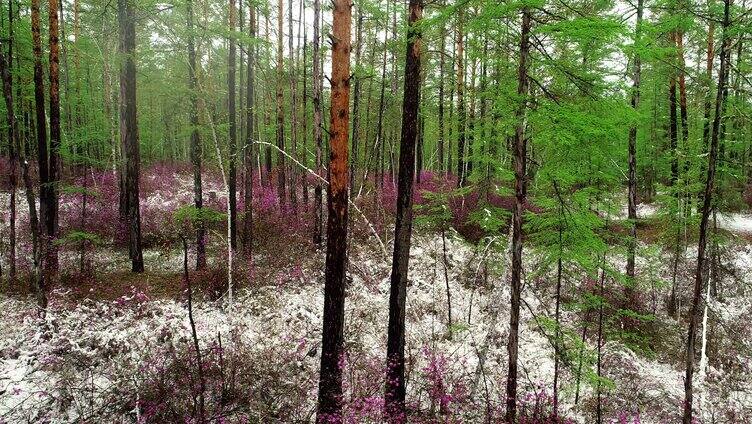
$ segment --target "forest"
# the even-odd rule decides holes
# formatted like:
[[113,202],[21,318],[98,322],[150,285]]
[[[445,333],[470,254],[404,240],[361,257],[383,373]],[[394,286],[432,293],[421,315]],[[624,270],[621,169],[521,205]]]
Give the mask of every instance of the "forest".
[[0,423],[507,423],[529,424],[752,423],[752,86],[752,4],[745,0],[83,0],[1,0],[0,15]]

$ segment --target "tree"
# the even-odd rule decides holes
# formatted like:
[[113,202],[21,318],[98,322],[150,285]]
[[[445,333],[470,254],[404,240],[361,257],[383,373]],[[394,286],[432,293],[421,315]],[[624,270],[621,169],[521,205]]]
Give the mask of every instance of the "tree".
[[321,362],[318,399],[317,422],[341,422],[342,369],[339,362],[343,353],[345,288],[345,278],[347,258],[348,188],[348,155],[350,74],[351,2],[347,0],[333,0],[332,67],[331,88],[329,185],[327,193],[328,216],[327,221],[327,248],[325,270],[325,295],[323,320]]
[[[626,270],[627,279],[629,279],[628,284],[632,285],[635,275],[635,254],[637,242],[637,180],[636,176],[637,166],[636,159],[637,121],[630,126],[628,138],[628,213],[630,238],[628,242],[628,250]],[[637,18],[635,31],[633,67],[633,75],[631,99],[631,106],[636,113],[639,107],[640,97],[641,59],[639,50],[640,46],[643,14],[644,0],[638,0],[637,7]]]
[[721,128],[723,123],[727,91],[731,40],[730,35],[731,31],[730,6],[731,0],[724,0],[724,7],[722,27],[722,38],[720,56],[720,62],[715,109],[715,114],[712,125],[708,161],[699,232],[697,262],[693,292],[692,308],[690,313],[686,348],[685,395],[683,414],[683,424],[692,424],[693,382],[696,332],[702,291],[708,224],[710,213],[713,206],[712,202],[716,173],[716,164],[720,139],[723,135]]
[[284,82],[283,53],[283,14],[284,12],[282,0],[278,0],[277,29],[277,36],[276,95],[276,137],[278,152],[277,168],[278,178],[278,184],[277,188],[279,204],[281,208],[285,203],[286,189],[285,164],[284,112],[283,101],[284,101],[283,86]]
[[[322,170],[322,147],[323,143],[322,126],[322,112],[323,108],[321,99],[322,93],[322,69],[320,53],[320,33],[321,9],[320,0],[314,0],[314,13],[312,49],[312,56],[313,66],[312,74],[313,94],[312,92],[314,124],[313,125],[313,133],[315,145],[315,169],[317,174],[321,176]],[[322,242],[323,209],[322,190],[322,183],[317,178],[314,190],[314,219],[313,242],[316,247],[320,246]]]
[[38,176],[39,174],[39,221],[43,224],[44,238],[40,233],[40,241],[42,245],[42,251],[44,274],[47,274],[47,252],[51,247],[51,242],[46,233],[47,216],[50,212],[51,196],[49,161],[46,118],[42,58],[40,16],[40,5],[39,0],[32,0],[31,7],[31,22],[34,60],[34,84],[36,121]]
[[139,199],[140,154],[136,110],[136,77],[135,54],[135,13],[133,0],[118,0],[119,42],[119,52],[123,58],[120,67],[120,139],[125,158],[125,189],[127,204],[127,223],[129,231],[129,249],[132,265],[132,272],[140,273],[144,271],[144,267],[141,242],[141,225]]
[[[189,119],[191,127],[190,144],[190,160],[192,165],[193,175],[194,204],[199,212],[203,206],[202,183],[202,150],[200,137],[198,129],[199,124],[198,115],[198,105],[196,71],[197,66],[195,45],[194,41],[193,0],[186,0],[187,16],[188,44],[188,81],[190,93],[190,106]],[[196,223],[196,269],[201,270],[206,268],[206,231],[202,221]]]
[[237,243],[237,189],[236,184],[237,130],[236,91],[236,45],[235,36],[231,34],[236,30],[236,11],[235,0],[230,0],[229,7],[229,28],[230,32],[229,43],[228,74],[228,105],[229,127],[229,156],[228,177],[229,191],[230,235],[230,242],[233,249],[236,249]]
[[[247,53],[247,66],[248,70],[247,74],[246,107],[246,125],[247,129],[246,142],[244,148],[244,163],[245,175],[244,204],[243,243],[243,252],[247,258],[251,258],[253,236],[252,232],[253,222],[252,208],[253,192],[253,162],[254,156],[253,140],[255,133],[255,123],[256,115],[254,102],[255,92],[255,46],[250,46]],[[249,27],[249,37],[254,41],[256,34],[256,28],[255,11],[253,5],[249,3],[250,14]]]
[[401,133],[397,208],[390,289],[385,400],[386,413],[391,422],[406,422],[405,397],[405,308],[412,225],[413,199],[413,182],[415,171],[415,160],[416,140],[418,133],[418,119],[420,99],[421,49],[422,36],[419,27],[422,14],[421,0],[409,0],[409,14],[402,114],[403,118]]
[[514,152],[515,198],[512,222],[513,238],[512,243],[510,321],[509,339],[507,344],[508,360],[508,369],[506,391],[506,421],[512,423],[516,420],[517,380],[517,368],[520,301],[521,297],[522,259],[522,224],[524,208],[526,201],[526,180],[525,163],[526,159],[525,120],[529,84],[528,73],[529,50],[530,46],[531,12],[528,7],[523,7],[520,40],[520,53],[518,73],[518,87],[517,92],[519,104],[515,115],[516,121]]
[[58,216],[59,212],[58,187],[60,183],[61,165],[60,157],[61,143],[60,114],[59,71],[59,54],[60,44],[59,39],[58,0],[49,0],[49,77],[50,85],[49,96],[50,118],[50,135],[49,182],[45,221],[46,233],[48,242],[47,249],[47,271],[50,276],[57,274],[58,262],[57,249],[54,242],[58,232]]

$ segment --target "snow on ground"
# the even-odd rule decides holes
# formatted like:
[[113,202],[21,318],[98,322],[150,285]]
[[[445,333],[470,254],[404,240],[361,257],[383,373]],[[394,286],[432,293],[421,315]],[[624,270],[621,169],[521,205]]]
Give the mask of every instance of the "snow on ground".
[[[43,421],[63,423],[98,415],[103,420],[135,420],[134,395],[146,381],[139,378],[138,366],[166,346],[186,346],[190,341],[190,328],[185,302],[149,299],[136,291],[113,302],[87,300],[75,305],[66,302],[66,293],[55,293],[45,321],[35,319],[31,302],[0,296],[0,422]],[[439,236],[418,236],[411,254],[410,283],[407,300],[407,352],[413,371],[408,398],[425,400],[426,383],[420,373],[430,360],[425,351],[440,352],[448,358],[447,385],[458,389],[464,380],[466,392],[471,390],[478,363],[478,353],[489,331],[494,330],[476,396],[482,404],[486,392],[495,399],[503,399],[506,365],[506,335],[508,324],[508,289],[505,284],[495,303],[489,305],[491,288],[483,284],[481,261],[484,252],[454,237],[448,238],[449,284],[452,296],[453,338],[446,337],[447,303]],[[240,343],[258,353],[272,350],[279,353],[278,363],[266,364],[270,368],[283,368],[292,361],[299,372],[289,376],[308,392],[303,409],[313,409],[323,297],[321,272],[308,270],[300,281],[279,286],[267,285],[240,292],[233,307],[207,301],[198,302],[194,310],[198,334],[205,350],[221,337],[224,343]],[[374,361],[377,368],[383,361],[388,316],[389,268],[373,249],[354,245],[351,251],[351,282],[347,290],[346,339],[353,361]],[[612,341],[604,347],[607,373],[617,384],[609,397],[631,399],[639,392],[639,403],[628,409],[640,412],[643,423],[660,422],[680,405],[683,392],[681,364],[666,364],[639,355]],[[553,348],[533,316],[551,313],[551,293],[541,293],[531,285],[524,292],[520,334],[520,393],[530,393],[553,384]],[[574,383],[572,372],[563,372],[562,411],[586,423],[594,392],[591,385],[583,381],[581,402],[576,408],[573,401]],[[734,322],[750,313],[748,300],[733,303],[713,303],[722,322]],[[752,400],[745,391],[730,395],[741,411],[752,409]],[[489,262],[503,265],[504,245],[490,250]],[[491,313],[499,314],[495,330],[486,327]],[[706,404],[713,405],[721,401],[708,389]],[[573,325],[576,316],[566,312],[563,317]],[[490,275],[489,284],[501,284],[497,276]],[[714,370],[715,375],[724,375],[724,370]]]

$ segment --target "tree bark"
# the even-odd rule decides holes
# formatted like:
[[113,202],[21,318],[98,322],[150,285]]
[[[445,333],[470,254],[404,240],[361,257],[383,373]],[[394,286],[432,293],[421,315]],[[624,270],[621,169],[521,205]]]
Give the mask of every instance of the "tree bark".
[[10,142],[14,144],[14,150],[18,156],[21,167],[27,201],[29,208],[29,222],[32,235],[32,257],[34,274],[33,279],[33,284],[37,302],[41,316],[45,313],[47,302],[44,274],[41,269],[42,253],[40,235],[40,224],[37,213],[33,184],[30,176],[29,167],[24,147],[21,143],[17,121],[15,117],[10,68],[10,64],[6,62],[5,57],[0,51],[0,77],[2,77],[3,93],[6,106],[6,114],[11,133]]
[[[188,42],[188,79],[191,105],[189,115],[189,119],[191,127],[190,144],[190,155],[193,173],[194,205],[199,212],[203,208],[202,187],[202,147],[198,129],[199,125],[198,112],[197,83],[196,73],[197,67],[195,43],[194,42],[194,27],[193,0],[186,0],[187,16]],[[203,221],[199,220],[196,226],[196,270],[202,270],[206,268],[206,230]]]
[[135,53],[135,12],[132,0],[118,0],[118,14],[120,38],[119,47],[119,53],[123,59],[120,66],[120,136],[125,158],[125,185],[127,204],[129,235],[129,248],[132,264],[132,272],[140,273],[144,271],[144,267],[141,243],[141,230],[139,196],[140,153],[138,135],[136,108],[136,76]]
[[278,184],[277,190],[280,209],[285,205],[286,188],[285,156],[283,152],[285,151],[284,128],[284,110],[283,103],[284,99],[283,88],[284,81],[283,58],[283,15],[284,11],[283,4],[283,0],[278,0],[277,29],[278,33],[277,42],[277,54],[276,75],[277,79],[276,90],[276,110],[277,114],[276,123],[276,140],[278,149],[279,149],[277,162]]
[[[354,75],[354,92],[352,114],[352,155],[350,163],[350,179],[349,188],[351,199],[354,195],[354,191],[357,161],[358,161],[359,119],[359,111],[360,95],[361,79],[359,75]],[[357,20],[355,62],[356,66],[360,66],[360,62],[362,46],[363,32],[363,19],[364,19],[362,7],[358,7]]]
[[[628,243],[628,250],[626,270],[628,280],[628,287],[632,285],[635,277],[635,255],[637,243],[637,209],[636,150],[637,131],[638,123],[634,122],[629,129],[628,142],[628,217],[630,224],[629,230],[630,236]],[[635,39],[633,44],[635,49],[633,63],[634,63],[631,100],[631,106],[635,113],[639,112],[640,96],[641,70],[641,59],[639,51],[641,41],[643,12],[644,8],[644,0],[638,0],[637,7],[637,18],[635,30]],[[631,288],[628,288],[627,294],[631,294]]]
[[342,372],[341,361],[343,353],[345,289],[347,254],[348,192],[348,158],[350,71],[351,5],[350,0],[333,0],[332,64],[330,124],[330,155],[328,196],[327,247],[325,270],[325,294],[322,337],[322,349],[318,401],[317,423],[338,423],[342,421],[341,411],[342,405]]
[[58,0],[49,0],[49,79],[50,83],[49,94],[50,120],[50,138],[49,183],[46,220],[47,252],[46,258],[47,262],[46,272],[53,278],[57,274],[58,262],[57,248],[54,242],[58,232],[58,217],[59,213],[58,192],[61,176],[60,150],[61,146],[60,111],[59,78],[59,56],[60,44],[59,39]]
[[466,118],[464,92],[464,46],[463,22],[464,18],[463,8],[458,11],[457,22],[457,34],[455,59],[457,66],[457,82],[456,91],[458,107],[457,108],[458,123],[457,134],[458,139],[457,148],[457,171],[458,187],[464,186],[466,181],[466,177],[465,173],[466,169],[465,146],[465,132]]
[[229,5],[229,30],[231,34],[228,39],[229,43],[228,74],[228,104],[229,126],[229,149],[228,180],[230,224],[230,243],[233,250],[237,247],[237,179],[236,174],[237,146],[237,122],[236,99],[236,61],[237,49],[235,37],[232,33],[236,30],[236,9],[235,0],[230,0]]
[[10,186],[9,211],[9,283],[14,286],[16,279],[16,202],[18,154],[15,147],[18,143],[19,135],[15,117],[14,106],[12,95],[12,89],[13,79],[11,69],[12,71],[14,35],[13,11],[12,0],[8,0],[8,56],[7,77],[9,85],[8,90],[10,97],[6,97],[6,110],[8,114],[8,150],[10,162],[10,174],[9,178]]
[[413,202],[413,182],[415,171],[416,139],[418,132],[418,120],[420,100],[420,89],[422,34],[419,26],[423,8],[421,0],[410,0],[408,13],[409,17],[408,24],[402,116],[401,139],[400,143],[397,209],[390,289],[385,400],[385,408],[389,422],[407,422],[405,406],[405,308],[412,226]]
[[[313,131],[316,153],[315,163],[317,175],[322,175],[322,146],[323,142],[322,125],[322,112],[323,108],[321,99],[322,93],[321,81],[322,75],[322,61],[320,55],[320,23],[321,7],[320,0],[314,0],[313,45],[313,50],[312,54],[313,66],[312,76],[313,84],[313,106],[314,124]],[[318,178],[315,183],[314,194],[314,222],[313,241],[315,246],[321,246],[322,242],[323,204],[322,206],[322,183]]]
[[514,163],[515,179],[515,200],[512,223],[513,231],[513,236],[511,286],[510,321],[509,339],[507,347],[508,355],[508,369],[506,389],[506,421],[511,423],[516,421],[517,377],[517,371],[519,322],[522,270],[522,225],[526,193],[525,186],[526,182],[525,173],[526,149],[525,135],[527,100],[529,85],[528,75],[529,49],[529,36],[531,28],[531,10],[525,6],[522,11],[522,21],[520,39],[520,57],[518,75],[518,88],[519,104],[516,114],[517,125],[515,135]]
[[[247,60],[246,121],[247,132],[244,153],[245,183],[244,198],[243,246],[243,252],[246,258],[251,258],[252,252],[253,230],[253,216],[252,211],[253,189],[253,166],[254,150],[253,139],[255,131],[255,107],[254,103],[255,89],[255,48],[252,44],[248,49]],[[255,13],[253,3],[249,2],[250,13],[249,28],[249,36],[254,42],[256,34],[256,28]]]
[[728,54],[730,47],[729,31],[731,26],[730,7],[731,0],[724,0],[724,12],[719,74],[714,117],[711,133],[710,148],[708,159],[707,175],[704,192],[699,233],[697,264],[695,275],[693,298],[688,331],[686,352],[685,393],[683,416],[683,424],[692,424],[693,382],[695,345],[696,330],[700,305],[703,279],[703,272],[707,239],[708,222],[712,206],[712,196],[714,188],[719,141],[723,119],[724,105],[726,100],[728,73]]

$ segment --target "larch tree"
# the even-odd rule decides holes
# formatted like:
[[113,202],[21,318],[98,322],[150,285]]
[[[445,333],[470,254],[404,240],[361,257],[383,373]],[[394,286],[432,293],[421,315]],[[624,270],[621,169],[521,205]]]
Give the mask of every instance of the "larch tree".
[[327,220],[327,247],[326,254],[322,342],[317,417],[319,423],[341,422],[342,396],[342,372],[341,361],[343,353],[344,329],[345,282],[347,259],[348,191],[348,149],[350,104],[349,100],[350,88],[351,14],[352,5],[350,0],[333,0],[332,47],[332,71],[331,76],[329,185],[327,192],[328,215]]
[[[253,196],[253,174],[255,123],[256,119],[255,102],[255,77],[256,57],[255,55],[256,49],[254,44],[248,47],[247,56],[246,121],[246,140],[243,153],[245,177],[244,184],[244,215],[242,241],[243,243],[243,252],[246,257],[250,259],[252,252],[253,230],[253,214],[252,210]],[[249,2],[250,15],[249,22],[249,36],[252,42],[255,42],[256,32],[256,28],[255,9],[253,3]]]
[[407,422],[405,403],[406,387],[405,380],[405,309],[413,215],[413,188],[415,172],[416,141],[418,134],[418,120],[420,101],[421,51],[422,35],[419,27],[423,8],[421,0],[409,0],[407,41],[399,163],[397,207],[392,265],[390,281],[389,314],[387,345],[385,408],[389,422]]
[[136,106],[135,24],[135,7],[132,0],[118,0],[119,42],[119,52],[122,57],[120,67],[120,138],[125,160],[124,176],[127,205],[127,225],[129,236],[129,249],[133,272],[139,273],[144,271],[141,235],[141,223],[139,199],[140,153],[138,134]]
[[276,58],[277,62],[276,67],[276,139],[278,151],[277,160],[277,170],[278,178],[277,182],[278,200],[281,209],[285,203],[286,193],[285,151],[284,120],[284,73],[283,38],[284,38],[283,25],[283,19],[284,9],[283,0],[278,0],[277,21],[277,51]]
[[702,200],[701,220],[699,229],[697,262],[694,278],[693,297],[689,320],[685,358],[686,363],[684,383],[685,395],[682,420],[683,424],[691,424],[693,420],[693,383],[696,335],[704,279],[705,257],[709,217],[713,206],[713,195],[715,190],[717,161],[720,139],[723,135],[722,125],[723,126],[729,70],[729,60],[731,44],[732,22],[730,15],[731,0],[724,0],[724,6],[718,83],[715,106],[715,112],[710,135],[710,142],[707,166],[707,172]]
[[234,34],[233,34],[236,29],[236,11],[235,0],[230,0],[229,5],[229,27],[230,35],[228,40],[229,44],[228,71],[228,106],[229,128],[229,154],[228,177],[230,225],[230,244],[234,250],[237,246],[237,179],[236,174],[237,140],[236,81],[236,54],[237,46]]
[[531,10],[525,6],[522,10],[522,19],[520,37],[518,77],[518,85],[517,92],[519,105],[515,113],[516,125],[514,140],[514,152],[515,198],[512,221],[512,242],[511,287],[509,337],[507,345],[508,361],[508,368],[506,388],[506,421],[515,423],[517,408],[517,380],[519,337],[519,321],[523,266],[522,261],[523,245],[522,234],[523,230],[522,226],[524,210],[526,202],[526,180],[525,163],[527,159],[525,135],[527,102],[529,87],[529,79],[528,75],[531,21]]
[[[195,44],[193,0],[186,0],[188,43],[188,84],[190,100],[189,121],[191,126],[190,133],[190,160],[192,165],[194,206],[199,213],[203,206],[202,179],[202,147],[199,133],[198,102],[196,70],[197,65]],[[196,270],[202,270],[206,268],[206,230],[202,220],[198,220],[196,228]]]
[[[323,144],[322,121],[323,106],[322,103],[322,62],[320,50],[320,35],[321,7],[320,0],[314,0],[313,6],[314,10],[313,35],[312,46],[312,86],[313,119],[313,135],[315,146],[315,171],[320,177],[322,172],[322,150]],[[314,245],[321,246],[323,239],[323,187],[321,182],[317,178],[314,189],[314,218],[313,241]]]

